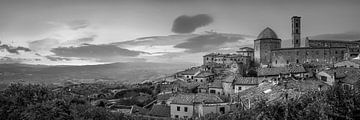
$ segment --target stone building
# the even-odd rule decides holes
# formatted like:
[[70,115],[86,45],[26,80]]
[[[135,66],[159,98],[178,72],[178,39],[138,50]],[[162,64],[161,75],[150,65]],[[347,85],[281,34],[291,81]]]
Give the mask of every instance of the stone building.
[[209,113],[215,113],[224,114],[229,112],[230,110],[230,106],[216,95],[203,93],[198,93],[200,94],[179,94],[175,96],[170,105],[171,117],[171,118],[180,119],[186,119],[202,117]]
[[255,61],[263,67],[268,66],[280,67],[285,66],[292,64],[302,64],[306,63],[313,64],[320,64],[324,65],[328,64],[332,64],[351,58],[358,56],[360,52],[360,41],[345,41],[337,40],[339,41],[331,40],[311,40],[307,38],[305,41],[305,46],[301,48],[301,26],[300,21],[301,17],[294,16],[291,18],[292,22],[292,43],[291,47],[287,48],[280,48],[281,44],[281,39],[278,38],[276,34],[271,28],[267,28],[262,31],[254,41],[254,45]]
[[262,31],[258,36],[256,40],[254,40],[254,52],[255,62],[260,64],[260,66],[267,65],[269,65],[271,62],[271,50],[276,49],[281,47],[281,39],[278,38],[276,34],[271,28],[268,27]]
[[234,62],[238,62],[236,63],[248,65],[251,61],[251,56],[246,56],[239,54],[229,54],[215,53],[211,53],[204,56],[203,57],[203,63],[204,65],[214,63],[222,64],[226,66],[227,67],[228,67]]

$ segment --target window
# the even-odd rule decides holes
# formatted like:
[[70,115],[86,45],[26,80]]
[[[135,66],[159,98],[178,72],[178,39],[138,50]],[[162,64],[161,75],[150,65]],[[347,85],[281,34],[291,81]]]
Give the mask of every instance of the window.
[[214,90],[210,90],[210,93],[216,93],[216,91]]
[[295,27],[299,27],[299,23],[295,23]]
[[242,87],[238,87],[238,90],[242,90]]
[[297,29],[296,28],[295,33],[299,33],[299,30]]
[[289,60],[287,60],[286,63],[289,64]]
[[275,64],[277,64],[278,63],[276,59]]
[[203,80],[200,80],[200,82],[203,82]]
[[188,110],[188,108],[186,107],[184,107],[184,111],[187,112]]
[[220,107],[219,109],[221,114],[225,114],[225,107]]
[[299,62],[299,60],[297,58],[296,61],[297,65]]
[[327,77],[323,76],[322,75],[320,79],[323,81],[327,81]]
[[189,116],[184,116],[185,119],[189,118],[187,117]]
[[180,111],[180,106],[177,106],[177,111]]
[[338,54],[338,51],[335,51],[335,54]]
[[175,115],[175,118],[179,118],[179,115]]

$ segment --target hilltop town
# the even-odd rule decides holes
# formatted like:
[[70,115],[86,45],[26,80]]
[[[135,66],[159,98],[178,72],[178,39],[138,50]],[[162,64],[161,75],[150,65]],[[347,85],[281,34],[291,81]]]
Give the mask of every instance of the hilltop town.
[[114,113],[121,113],[132,117],[136,119],[159,119],[163,120],[172,119],[193,119],[208,118],[212,115],[216,117],[223,116],[230,116],[238,111],[250,109],[258,105],[259,101],[263,101],[267,104],[287,102],[290,100],[298,99],[305,95],[314,91],[325,91],[332,87],[337,86],[344,90],[359,90],[360,72],[360,40],[349,41],[339,40],[316,40],[308,38],[301,40],[301,17],[295,16],[291,18],[292,36],[292,46],[285,48],[281,48],[282,41],[272,29],[268,27],[261,31],[254,41],[254,48],[248,47],[242,47],[232,53],[210,53],[203,56],[203,64],[199,66],[194,66],[167,76],[155,81],[146,81],[139,83],[130,85],[82,83],[70,83],[64,86],[58,87],[53,87],[51,91],[78,97],[85,98],[94,106],[102,107]]

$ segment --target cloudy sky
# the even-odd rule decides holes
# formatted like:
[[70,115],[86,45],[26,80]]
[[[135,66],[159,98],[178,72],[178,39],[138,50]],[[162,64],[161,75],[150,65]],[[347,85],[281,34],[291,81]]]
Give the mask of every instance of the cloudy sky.
[[[271,27],[282,40],[290,39],[290,18],[295,15],[302,17],[302,37],[309,36],[318,39],[360,39],[360,13],[360,0],[354,0],[0,0],[0,39],[3,44],[9,44],[15,46],[23,46],[29,48],[35,53],[42,56],[68,58],[79,60],[88,60],[99,62],[141,61],[156,62],[184,62],[201,63],[201,56],[210,52],[234,52],[236,48],[243,46],[251,46],[253,40],[265,27]],[[207,34],[203,31],[214,31],[228,34],[220,35]],[[3,58],[11,53],[1,54]]]

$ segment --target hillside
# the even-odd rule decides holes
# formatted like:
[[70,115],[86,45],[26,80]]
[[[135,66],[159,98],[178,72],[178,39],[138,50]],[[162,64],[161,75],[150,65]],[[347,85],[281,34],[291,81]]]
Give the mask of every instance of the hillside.
[[13,82],[36,83],[42,83],[46,84],[53,83],[61,83],[69,81],[76,82],[92,82],[101,81],[110,82],[131,83],[135,83],[140,82],[146,80],[154,80],[167,74],[171,74],[190,66],[187,64],[176,64],[154,63],[136,62],[130,63],[119,63],[96,65],[74,66],[52,66],[34,65],[12,64],[0,64],[0,84],[7,84]]

